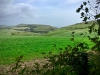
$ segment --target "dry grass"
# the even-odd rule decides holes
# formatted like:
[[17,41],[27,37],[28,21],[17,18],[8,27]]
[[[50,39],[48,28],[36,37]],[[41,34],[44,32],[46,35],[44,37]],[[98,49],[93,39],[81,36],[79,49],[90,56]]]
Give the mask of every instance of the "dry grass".
[[[35,70],[35,63],[38,63],[39,64],[39,68],[43,68],[42,67],[46,62],[47,64],[47,60],[45,59],[35,59],[37,60],[32,60],[19,63],[20,64],[21,64],[20,68],[17,68],[15,72],[15,70],[11,70],[15,67],[15,64],[7,65],[0,65],[0,75],[19,75],[18,72],[25,68],[28,69],[26,70],[30,72]],[[28,72],[27,71],[27,73],[28,73]]]

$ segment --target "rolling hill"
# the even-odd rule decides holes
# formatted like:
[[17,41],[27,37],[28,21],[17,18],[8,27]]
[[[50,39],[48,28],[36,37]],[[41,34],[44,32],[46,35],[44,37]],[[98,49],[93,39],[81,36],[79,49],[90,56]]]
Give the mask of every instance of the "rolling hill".
[[58,28],[54,27],[53,27],[49,25],[36,24],[20,24],[16,26],[12,29],[16,30],[28,32],[39,33],[49,33],[47,32],[52,31]]
[[88,32],[88,27],[91,26],[92,22],[88,22],[88,24],[80,23],[78,23],[71,25],[59,28],[48,25],[36,24],[19,24],[15,26],[10,27],[12,26],[4,26],[6,25],[2,26],[4,25],[0,26],[1,30],[0,28],[0,36],[5,35],[13,35],[26,36],[26,35],[29,36],[33,35],[38,36],[36,35],[41,36],[46,36],[59,37],[57,36],[61,37],[66,36],[64,37],[69,37],[73,31],[74,33],[75,31],[76,35],[80,35],[79,34]]
[[[78,36],[81,34],[86,34],[87,32],[87,35],[90,35],[88,31],[90,26],[92,25],[92,21],[88,22],[88,24],[83,23],[82,21],[82,23],[78,23],[71,25],[59,28],[58,30],[52,31],[46,34],[46,36],[59,37],[63,37],[61,36],[66,37],[67,37],[71,36],[72,32],[75,32],[75,35]],[[97,28],[97,24],[95,27]]]
[[[19,24],[15,26],[9,26],[1,25],[0,28],[0,34],[8,35],[39,35],[37,34],[41,35],[39,34],[45,34],[51,31],[53,31],[57,29],[57,28],[49,25],[35,24]],[[7,34],[5,34],[5,33],[6,33]]]

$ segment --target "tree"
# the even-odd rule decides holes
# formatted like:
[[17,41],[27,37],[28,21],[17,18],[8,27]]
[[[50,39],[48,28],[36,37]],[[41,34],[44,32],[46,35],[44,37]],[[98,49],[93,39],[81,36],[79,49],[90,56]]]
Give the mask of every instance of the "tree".
[[[100,5],[99,7],[100,3],[100,0],[96,0],[96,6],[92,6],[90,2],[91,1],[85,2],[84,1],[82,5],[81,3],[81,6],[75,11],[79,13],[80,11],[81,13],[79,14],[81,14],[81,18],[83,18],[83,21],[87,24],[89,20],[93,22],[93,23],[89,28],[89,33],[94,33],[95,37],[91,38],[89,35],[89,39],[93,42],[97,44],[92,48],[92,50],[97,49],[99,50],[100,49],[99,45],[100,43],[99,39],[100,33]],[[90,11],[93,11],[94,13],[93,15]],[[98,25],[98,28],[95,28],[96,25]],[[86,6],[89,5],[90,5],[90,8]],[[82,11],[83,12],[81,12],[81,11]]]
[[[88,21],[92,21],[93,22],[91,26],[89,27],[89,31],[90,35],[92,33],[94,33],[94,37],[88,36],[89,40],[91,40],[94,44],[94,46],[90,49],[92,50],[94,54],[90,55],[91,58],[87,60],[91,61],[90,62],[91,67],[90,72],[89,74],[92,75],[100,75],[100,71],[99,73],[100,67],[100,37],[99,39],[100,35],[100,0],[96,0],[95,3],[96,1],[96,5],[94,6],[89,2],[91,1],[85,2],[84,1],[82,5],[81,3],[81,6],[75,11],[79,13],[80,12],[81,12],[80,15],[81,13],[81,18],[83,18],[83,20],[87,25],[88,23]],[[91,12],[91,11],[95,13],[94,14],[92,13]],[[90,7],[88,7],[89,4]]]

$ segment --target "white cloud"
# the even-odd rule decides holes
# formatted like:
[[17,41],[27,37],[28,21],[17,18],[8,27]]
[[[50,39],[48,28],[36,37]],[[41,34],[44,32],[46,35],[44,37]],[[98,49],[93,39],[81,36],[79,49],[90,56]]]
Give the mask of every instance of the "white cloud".
[[0,2],[0,24],[12,24],[16,23],[14,24],[22,22],[24,23],[25,21],[25,23],[29,21],[30,23],[30,19],[31,20],[35,19],[33,20],[40,18],[46,18],[49,17],[45,14],[43,14],[40,12],[42,11],[38,9],[40,8],[37,8],[34,6],[30,4],[32,1],[34,1],[34,0],[30,0],[29,4],[27,2],[25,3],[26,2],[21,3],[23,2],[19,3],[13,3],[13,0],[0,0],[1,4]]
[[[23,18],[21,19],[25,18],[23,19],[28,18],[33,18],[37,15],[36,11],[38,10],[31,5],[24,3],[19,3],[15,5],[12,4],[12,1],[14,0],[0,0],[1,3],[0,4],[1,5],[0,10],[0,20],[4,20],[8,19],[8,21],[10,17],[10,19],[14,19]],[[6,6],[5,7],[5,5],[6,5]]]

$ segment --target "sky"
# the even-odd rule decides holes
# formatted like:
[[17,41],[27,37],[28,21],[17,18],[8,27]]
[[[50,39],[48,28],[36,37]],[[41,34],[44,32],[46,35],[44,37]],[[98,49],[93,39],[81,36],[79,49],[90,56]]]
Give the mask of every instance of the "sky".
[[77,23],[82,22],[82,19],[80,19],[80,14],[78,13],[76,13],[76,9],[86,0],[0,0],[0,25],[17,25],[22,23],[27,24],[44,24],[53,26],[58,27],[62,27],[70,25]]

